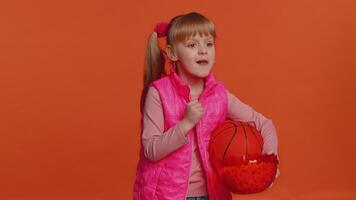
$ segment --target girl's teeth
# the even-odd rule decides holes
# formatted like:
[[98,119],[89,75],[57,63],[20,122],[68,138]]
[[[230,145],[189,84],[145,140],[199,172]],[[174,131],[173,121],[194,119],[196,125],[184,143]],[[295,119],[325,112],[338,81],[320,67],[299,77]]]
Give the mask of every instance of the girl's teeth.
[[201,65],[205,65],[209,63],[206,61],[198,61],[197,63]]

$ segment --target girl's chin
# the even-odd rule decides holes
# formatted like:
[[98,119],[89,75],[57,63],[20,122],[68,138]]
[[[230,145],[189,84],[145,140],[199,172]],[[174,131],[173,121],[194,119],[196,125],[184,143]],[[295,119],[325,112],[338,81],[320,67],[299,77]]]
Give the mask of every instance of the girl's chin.
[[204,78],[208,76],[210,72],[210,70],[206,70],[208,71],[198,72],[197,75],[198,76],[201,78]]
[[213,67],[207,66],[197,66],[196,68],[195,66],[193,70],[187,70],[188,73],[196,77],[203,78],[207,77],[209,75],[212,68]]

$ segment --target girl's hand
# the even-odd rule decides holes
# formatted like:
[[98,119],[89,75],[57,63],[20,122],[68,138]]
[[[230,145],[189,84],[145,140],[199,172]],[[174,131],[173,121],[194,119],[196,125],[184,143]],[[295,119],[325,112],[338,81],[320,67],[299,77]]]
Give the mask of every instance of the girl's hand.
[[[280,175],[280,171],[278,167],[277,169],[277,173],[276,171],[275,179]],[[271,188],[272,187],[275,180],[270,184],[271,185],[267,188]]]
[[204,111],[203,107],[200,102],[196,99],[197,100],[190,101],[187,105],[185,112],[184,120],[190,123],[192,126],[193,127],[199,122],[204,113]]
[[[280,176],[280,171],[278,165],[277,167],[277,171],[275,177],[275,179]],[[267,154],[269,155],[272,154],[276,155],[273,151],[269,151]],[[267,188],[271,188],[274,182],[274,180],[269,187]]]

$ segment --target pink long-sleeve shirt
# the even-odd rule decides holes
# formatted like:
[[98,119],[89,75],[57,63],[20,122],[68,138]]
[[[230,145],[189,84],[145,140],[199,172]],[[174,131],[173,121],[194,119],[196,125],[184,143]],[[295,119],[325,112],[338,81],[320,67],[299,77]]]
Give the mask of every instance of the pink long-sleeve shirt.
[[[146,98],[145,103],[143,117],[143,129],[142,140],[144,148],[144,153],[147,158],[153,161],[156,161],[161,159],[178,148],[190,142],[188,138],[184,133],[180,123],[177,124],[164,132],[164,119],[162,107],[158,91],[153,87],[149,87]],[[228,109],[227,118],[242,121],[254,121],[258,130],[260,131],[264,140],[263,150],[263,154],[272,152],[278,156],[278,143],[276,130],[272,121],[256,111],[251,107],[244,103],[231,93],[228,91]],[[196,138],[192,141],[193,149],[191,171],[188,190],[188,197],[195,196],[202,196],[208,194],[205,181],[205,174],[202,167],[201,160],[196,144]],[[200,94],[191,94],[190,95],[191,100],[197,99]]]

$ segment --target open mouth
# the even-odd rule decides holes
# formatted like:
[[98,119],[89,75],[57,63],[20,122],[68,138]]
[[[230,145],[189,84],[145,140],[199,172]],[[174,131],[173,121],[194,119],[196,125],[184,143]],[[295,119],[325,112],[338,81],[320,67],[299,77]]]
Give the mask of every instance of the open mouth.
[[208,64],[208,61],[203,59],[204,60],[200,60],[196,61],[198,64],[204,66]]

